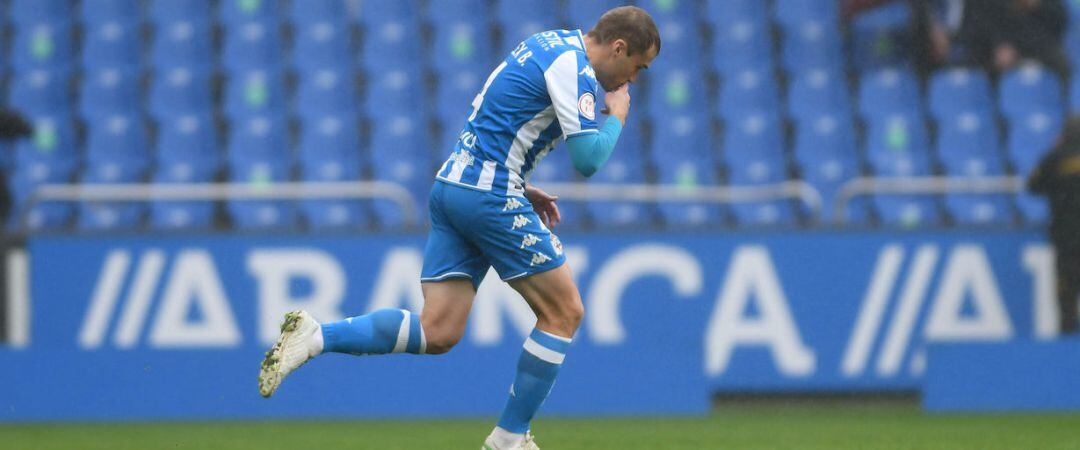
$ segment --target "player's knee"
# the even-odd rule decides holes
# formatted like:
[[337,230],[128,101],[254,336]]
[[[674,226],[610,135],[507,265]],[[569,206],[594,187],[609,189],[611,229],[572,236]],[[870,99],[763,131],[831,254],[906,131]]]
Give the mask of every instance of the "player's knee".
[[429,335],[427,340],[426,349],[426,354],[438,355],[448,353],[460,340],[462,336],[446,333]]
[[548,311],[544,318],[544,322],[555,331],[560,332],[567,336],[573,335],[578,328],[584,316],[584,308],[579,297],[575,300],[562,303]]

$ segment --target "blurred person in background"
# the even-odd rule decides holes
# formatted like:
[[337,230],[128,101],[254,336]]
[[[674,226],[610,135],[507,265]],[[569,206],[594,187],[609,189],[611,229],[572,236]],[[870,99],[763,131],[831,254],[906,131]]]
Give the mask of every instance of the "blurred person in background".
[[[0,108],[0,143],[5,143],[32,135],[35,129],[22,114],[16,110]],[[6,180],[0,180],[0,217],[6,217],[10,211],[12,203],[8,189]],[[0,178],[6,177],[6,174],[0,173]]]
[[1061,45],[1068,19],[1062,0],[914,0],[919,29],[924,41],[920,58],[927,72],[937,67],[955,65],[971,65],[983,67],[995,74],[1007,71],[1026,59],[1038,61],[1066,78],[1071,68]]
[[1051,218],[1049,237],[1055,249],[1058,282],[1057,291],[1060,320],[1060,333],[1065,334],[1076,334],[1078,330],[1078,297],[1080,293],[1080,117],[1073,117],[1066,124],[1056,144],[1043,158],[1028,180],[1028,189],[1048,198]]

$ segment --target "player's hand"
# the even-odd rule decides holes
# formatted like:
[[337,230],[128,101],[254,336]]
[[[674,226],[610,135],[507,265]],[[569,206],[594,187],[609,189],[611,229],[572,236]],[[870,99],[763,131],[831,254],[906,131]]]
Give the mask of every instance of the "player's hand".
[[534,186],[527,185],[525,191],[525,195],[532,205],[535,213],[539,216],[547,228],[554,228],[561,220],[561,216],[556,204],[557,196],[553,196]]
[[601,112],[618,118],[625,125],[630,106],[630,97],[628,89],[630,83],[625,83],[614,91],[605,93],[605,103],[606,107]]

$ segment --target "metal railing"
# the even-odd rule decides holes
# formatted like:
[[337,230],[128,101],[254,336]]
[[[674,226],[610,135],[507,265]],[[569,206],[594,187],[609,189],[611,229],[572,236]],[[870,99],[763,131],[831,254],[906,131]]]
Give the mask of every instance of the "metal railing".
[[1026,181],[1023,177],[1013,176],[983,177],[893,177],[887,178],[861,177],[853,179],[843,185],[839,190],[833,205],[833,222],[842,223],[847,213],[848,205],[852,199],[859,196],[888,194],[903,195],[937,195],[949,193],[972,194],[1012,194],[1024,192],[1026,188]]

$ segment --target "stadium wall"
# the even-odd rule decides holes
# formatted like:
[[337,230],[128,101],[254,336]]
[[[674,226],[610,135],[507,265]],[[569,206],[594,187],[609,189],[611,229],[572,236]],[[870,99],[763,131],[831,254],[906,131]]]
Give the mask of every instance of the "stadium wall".
[[[492,273],[477,295],[465,338],[449,355],[434,357],[403,355],[373,358],[332,355],[315,359],[290,378],[271,401],[257,396],[257,366],[285,311],[304,307],[324,322],[388,306],[419,310],[423,304],[417,277],[422,261],[423,236],[209,236],[37,237],[28,240],[30,306],[23,343],[0,350],[0,383],[0,421],[303,417],[491,416],[502,407],[522,341],[536,320],[521,299]],[[712,393],[909,391],[918,389],[926,368],[926,346],[942,342],[1003,342],[1048,339],[1055,333],[1053,253],[1037,231],[957,231],[929,232],[849,232],[564,235],[562,239],[586,304],[586,315],[555,390],[544,407],[547,414],[681,414],[706,412]]]

